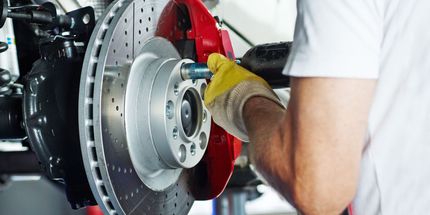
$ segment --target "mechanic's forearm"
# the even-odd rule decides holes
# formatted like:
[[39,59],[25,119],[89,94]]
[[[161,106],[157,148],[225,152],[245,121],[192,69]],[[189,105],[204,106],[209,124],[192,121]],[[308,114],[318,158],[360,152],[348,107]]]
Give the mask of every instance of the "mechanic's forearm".
[[249,145],[250,157],[252,163],[267,182],[282,195],[303,214],[310,215],[340,214],[339,201],[335,191],[326,185],[327,180],[303,170],[314,169],[310,172],[319,172],[317,167],[306,158],[311,157],[306,151],[301,150],[295,145],[292,122],[292,107],[287,111],[275,103],[267,99],[259,97],[249,99],[245,106],[243,115],[248,132],[250,143]]
[[245,104],[243,115],[249,138],[251,143],[249,147],[251,160],[256,167],[259,173],[266,179],[268,183],[281,193],[288,201],[292,202],[290,186],[293,177],[292,160],[286,160],[295,157],[288,154],[293,152],[290,136],[291,129],[285,127],[290,123],[285,123],[287,111],[275,103],[267,99],[260,97],[253,97]]
[[[259,172],[268,182],[288,200],[296,206],[298,210],[308,215],[340,214],[353,199],[358,181],[361,156],[366,128],[369,105],[372,98],[372,90],[375,83],[359,80],[342,80],[310,79],[293,82],[293,89],[288,111],[282,109],[275,103],[267,99],[259,97],[252,98],[244,105],[243,116],[250,141],[251,160]],[[313,87],[327,93],[321,95]],[[357,94],[355,89],[366,89]],[[330,99],[342,97],[342,101]],[[318,109],[307,107],[320,107]],[[338,88],[344,91],[335,90]]]

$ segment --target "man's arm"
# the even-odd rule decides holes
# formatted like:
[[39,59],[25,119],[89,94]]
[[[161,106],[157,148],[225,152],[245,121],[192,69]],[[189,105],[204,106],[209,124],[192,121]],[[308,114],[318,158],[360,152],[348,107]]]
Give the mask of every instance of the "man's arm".
[[372,80],[321,78],[292,78],[291,100],[286,111],[270,100],[260,97],[253,97],[245,104],[243,116],[250,140],[251,159],[258,170],[270,184],[295,205],[302,212],[306,214],[340,214],[352,200],[355,193],[359,175],[359,169],[366,132],[368,115],[373,96],[376,81]]

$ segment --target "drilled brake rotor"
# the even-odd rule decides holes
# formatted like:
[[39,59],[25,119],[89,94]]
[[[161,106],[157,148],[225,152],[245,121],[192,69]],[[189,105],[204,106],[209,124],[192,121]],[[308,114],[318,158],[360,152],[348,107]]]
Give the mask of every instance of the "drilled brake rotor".
[[79,121],[81,145],[86,172],[95,198],[106,214],[187,214],[194,201],[190,188],[187,170],[195,166],[201,159],[206,149],[210,130],[210,115],[203,105],[201,100],[206,84],[205,80],[193,81],[183,81],[180,75],[180,65],[193,61],[181,59],[176,49],[166,39],[154,37],[160,15],[168,0],[118,0],[111,5],[100,19],[91,38],[85,58],[81,79],[79,108]]

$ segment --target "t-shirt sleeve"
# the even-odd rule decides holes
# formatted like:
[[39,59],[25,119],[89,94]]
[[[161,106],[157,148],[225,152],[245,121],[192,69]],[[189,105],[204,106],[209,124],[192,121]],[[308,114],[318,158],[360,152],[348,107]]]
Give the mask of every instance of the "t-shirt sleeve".
[[298,0],[297,5],[298,12],[294,37],[293,47],[286,66],[284,70],[285,75],[297,77],[325,77],[344,78],[377,79],[379,75],[379,62],[383,28],[383,23],[382,18],[375,0]]

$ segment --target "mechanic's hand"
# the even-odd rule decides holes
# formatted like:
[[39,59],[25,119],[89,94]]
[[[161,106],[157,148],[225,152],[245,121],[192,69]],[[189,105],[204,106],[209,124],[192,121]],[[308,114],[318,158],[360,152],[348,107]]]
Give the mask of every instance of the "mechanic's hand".
[[245,125],[242,116],[242,111],[246,102],[252,97],[258,96],[270,99],[284,108],[282,103],[266,81],[228,59],[222,55],[214,53],[210,55],[207,63],[209,68],[214,74],[205,92],[204,99],[204,103],[211,113],[215,123],[222,127],[228,132],[243,141],[249,141]]

